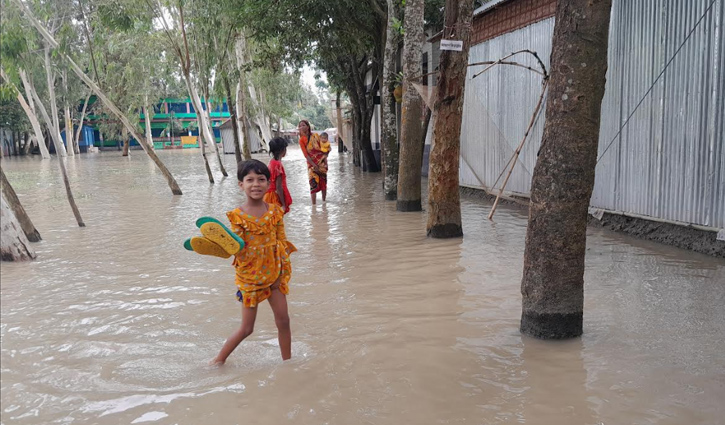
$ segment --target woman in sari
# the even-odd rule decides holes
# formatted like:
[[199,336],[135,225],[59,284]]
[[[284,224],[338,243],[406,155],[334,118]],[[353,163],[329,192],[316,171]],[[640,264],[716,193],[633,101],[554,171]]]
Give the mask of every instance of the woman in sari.
[[316,197],[318,192],[322,192],[322,201],[326,202],[327,178],[328,165],[327,162],[327,157],[330,151],[330,144],[320,139],[319,135],[312,133],[310,125],[307,120],[301,120],[298,125],[299,135],[299,143],[307,162],[312,205],[316,205]]

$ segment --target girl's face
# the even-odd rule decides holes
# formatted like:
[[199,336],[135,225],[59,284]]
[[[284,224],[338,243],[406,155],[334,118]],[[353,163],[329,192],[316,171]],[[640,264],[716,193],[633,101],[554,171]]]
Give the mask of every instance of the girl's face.
[[302,134],[307,135],[309,130],[309,128],[305,122],[300,122],[298,125],[298,129],[301,135]]
[[280,159],[284,158],[286,155],[286,148],[281,152],[280,157]]
[[260,200],[263,198],[269,187],[269,181],[265,175],[256,173],[252,171],[244,177],[243,181],[239,182],[239,185],[249,199],[254,200]]

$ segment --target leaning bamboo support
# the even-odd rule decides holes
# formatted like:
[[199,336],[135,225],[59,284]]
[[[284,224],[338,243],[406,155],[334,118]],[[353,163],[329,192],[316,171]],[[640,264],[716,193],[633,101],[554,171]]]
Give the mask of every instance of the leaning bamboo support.
[[491,211],[488,216],[488,219],[491,220],[494,214],[498,204],[518,159],[520,153],[538,117],[544,97],[548,83],[548,79],[543,81],[541,93],[538,101],[531,118],[530,122],[526,131],[512,158],[509,162],[510,168],[496,198]]

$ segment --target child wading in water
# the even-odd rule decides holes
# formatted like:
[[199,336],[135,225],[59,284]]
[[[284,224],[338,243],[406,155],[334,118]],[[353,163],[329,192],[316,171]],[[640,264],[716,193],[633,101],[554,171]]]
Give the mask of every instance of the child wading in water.
[[239,163],[237,174],[239,185],[248,198],[242,206],[227,213],[232,226],[232,231],[244,240],[245,246],[235,257],[233,264],[236,270],[237,299],[242,303],[242,322],[240,328],[227,339],[220,352],[210,363],[214,365],[221,365],[241,342],[252,334],[257,313],[258,304],[268,299],[275,318],[282,359],[287,361],[291,356],[291,333],[286,296],[289,292],[288,284],[291,276],[291,264],[289,255],[297,249],[287,240],[283,221],[284,211],[279,205],[265,203],[263,198],[269,187],[270,171],[265,164],[257,160],[249,160]]
[[287,187],[286,178],[286,173],[282,164],[281,159],[286,156],[286,152],[287,144],[286,140],[280,137],[274,137],[269,144],[270,153],[273,157],[268,166],[270,171],[270,186],[267,192],[264,196],[264,202],[281,206],[285,213],[289,213],[292,199]]

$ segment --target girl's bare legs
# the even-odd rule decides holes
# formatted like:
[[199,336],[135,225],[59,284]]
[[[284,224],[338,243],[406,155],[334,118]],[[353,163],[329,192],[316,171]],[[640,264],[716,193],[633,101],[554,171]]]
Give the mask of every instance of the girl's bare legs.
[[311,193],[311,199],[312,205],[316,205],[316,193]]
[[324,189],[321,191],[322,195],[322,201],[325,202],[326,200],[326,189]]
[[219,353],[210,363],[212,365],[223,365],[228,357],[242,341],[253,333],[254,325],[256,318],[257,308],[254,308],[242,306],[242,323],[239,329],[228,338]]
[[291,332],[286,295],[280,292],[277,287],[273,286],[271,295],[268,300],[274,314],[275,322],[278,329],[278,338],[282,359],[287,360],[291,358]]

